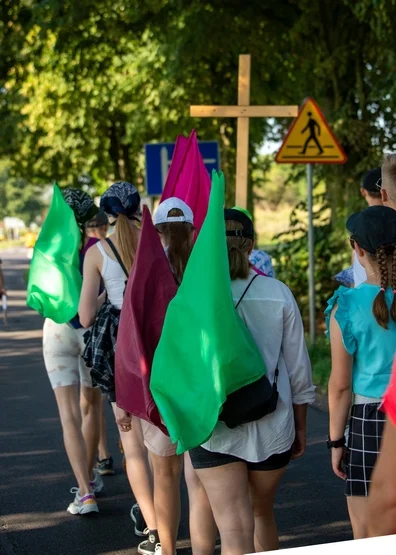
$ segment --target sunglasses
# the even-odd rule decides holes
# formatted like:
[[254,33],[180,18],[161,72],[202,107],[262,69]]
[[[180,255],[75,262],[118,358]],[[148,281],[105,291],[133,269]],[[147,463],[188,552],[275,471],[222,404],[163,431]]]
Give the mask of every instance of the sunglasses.
[[380,192],[383,188],[382,183],[382,178],[379,178],[377,182],[376,183],[376,187]]
[[354,250],[355,250],[355,240],[351,238],[349,240],[351,248]]

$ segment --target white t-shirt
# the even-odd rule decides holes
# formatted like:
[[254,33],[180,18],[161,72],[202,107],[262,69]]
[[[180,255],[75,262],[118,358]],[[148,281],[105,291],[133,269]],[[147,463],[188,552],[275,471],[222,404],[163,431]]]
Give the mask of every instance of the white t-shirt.
[[353,269],[354,287],[356,287],[367,280],[367,275],[365,270],[363,266],[361,265],[355,252],[353,254]]
[[[258,276],[238,307],[238,311],[251,333],[266,364],[269,381],[273,382],[275,370],[278,365],[279,371],[278,383],[279,399],[275,412],[257,421],[246,424],[232,430],[219,421],[211,438],[201,446],[210,451],[229,454],[250,462],[261,462],[273,455],[283,453],[291,448],[295,435],[293,404],[311,404],[315,398],[315,387],[312,383],[312,371],[304,336],[303,326],[299,310],[291,291],[281,282],[273,278]],[[248,280],[235,280],[232,284],[234,303],[237,303],[255,272],[251,270],[251,275]]]

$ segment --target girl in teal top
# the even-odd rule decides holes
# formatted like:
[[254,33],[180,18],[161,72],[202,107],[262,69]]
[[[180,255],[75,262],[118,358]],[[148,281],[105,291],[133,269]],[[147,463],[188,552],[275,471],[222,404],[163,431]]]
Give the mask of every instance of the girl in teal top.
[[[329,399],[330,425],[328,445],[332,453],[332,466],[336,475],[346,481],[346,491],[348,507],[355,539],[367,537],[367,499],[373,469],[379,452],[385,417],[380,409],[381,401],[390,379],[393,360],[396,350],[396,211],[384,206],[373,206],[351,216],[347,222],[347,228],[351,234],[351,245],[367,274],[367,281],[353,289],[340,287],[329,301],[325,312],[327,328],[331,343],[332,369],[329,381]],[[350,411],[350,420],[347,447],[344,432]]]

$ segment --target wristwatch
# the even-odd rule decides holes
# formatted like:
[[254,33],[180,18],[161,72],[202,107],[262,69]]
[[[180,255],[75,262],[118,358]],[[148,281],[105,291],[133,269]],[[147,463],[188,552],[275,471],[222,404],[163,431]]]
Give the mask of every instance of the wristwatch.
[[345,446],[346,441],[344,436],[341,438],[335,441],[331,441],[329,436],[328,435],[327,442],[327,447],[328,449],[335,448],[340,448]]

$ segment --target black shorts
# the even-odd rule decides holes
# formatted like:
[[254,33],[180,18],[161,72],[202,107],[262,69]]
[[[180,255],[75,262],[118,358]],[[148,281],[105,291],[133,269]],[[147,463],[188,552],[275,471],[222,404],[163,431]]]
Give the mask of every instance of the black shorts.
[[346,461],[346,472],[347,476],[345,494],[348,496],[368,496],[372,473],[377,460],[380,449],[383,431],[386,417],[384,412],[378,410],[381,403],[371,403],[367,404],[352,405],[350,422]]
[[268,471],[281,469],[287,466],[291,459],[292,453],[292,449],[282,453],[273,455],[264,461],[255,463],[246,461],[242,459],[231,455],[209,451],[200,446],[189,451],[193,469],[200,469],[213,468],[237,462],[244,462],[247,466],[249,470],[256,471]]

